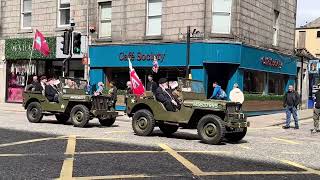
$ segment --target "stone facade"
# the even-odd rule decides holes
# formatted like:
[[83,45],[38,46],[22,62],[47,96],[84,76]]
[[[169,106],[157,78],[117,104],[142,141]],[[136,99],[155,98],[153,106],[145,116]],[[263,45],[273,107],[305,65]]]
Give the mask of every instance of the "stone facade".
[[[186,33],[187,26],[191,26],[192,28],[204,33],[206,40],[218,40],[239,41],[251,45],[270,49],[274,49],[289,54],[293,54],[294,44],[294,34],[296,10],[297,3],[296,0],[233,0],[232,11],[231,32],[229,35],[211,34],[212,18],[212,0],[163,0],[162,7],[162,36],[157,38],[149,38],[145,36],[146,30],[147,0],[112,0],[112,34],[111,39],[98,39],[97,33],[91,35],[96,43],[121,43],[144,42],[169,42],[181,40],[181,34]],[[32,0],[32,28],[41,30],[47,36],[51,36],[60,35],[63,28],[57,27],[57,22],[58,0]],[[7,0],[1,2],[1,25],[0,38],[27,37],[33,36],[32,30],[22,30],[20,27],[20,4],[21,0]],[[87,26],[86,10],[89,6],[89,25],[94,26],[99,30],[99,3],[104,2],[108,2],[108,0],[71,0],[70,16],[73,17],[76,24],[75,30],[86,34]],[[273,38],[273,22],[274,10],[279,11],[279,37],[278,46],[272,46]]]
[[[58,13],[58,0],[32,0],[32,20],[31,24],[32,28],[31,30],[21,28],[21,0],[1,0],[1,25],[0,38],[4,39],[9,38],[34,37],[35,28],[40,30],[45,36],[59,36],[66,27],[58,27],[57,23]],[[90,2],[91,1],[85,0],[71,0],[70,5],[70,14],[74,19],[76,23],[75,30],[83,33],[81,34],[86,34],[87,27],[86,20],[86,10]]]
[[[211,34],[212,18],[212,0],[186,0],[182,1],[176,0],[164,0],[162,4],[162,34],[160,38],[150,39],[145,36],[146,30],[147,0],[112,0],[112,35],[111,39],[105,40],[97,39],[96,43],[109,43],[158,42],[169,42],[182,40],[180,34],[186,33],[187,26],[191,26],[192,28],[204,33],[206,40],[216,40],[239,41],[251,45],[269,49],[273,49],[288,54],[293,54],[294,47],[294,43],[296,7],[297,5],[296,0],[233,0],[232,10],[231,33],[227,35],[215,34]],[[273,19],[275,10],[279,12],[279,28],[278,45],[273,47]],[[103,1],[99,1],[90,9],[93,11],[90,23],[98,27],[98,3]]]

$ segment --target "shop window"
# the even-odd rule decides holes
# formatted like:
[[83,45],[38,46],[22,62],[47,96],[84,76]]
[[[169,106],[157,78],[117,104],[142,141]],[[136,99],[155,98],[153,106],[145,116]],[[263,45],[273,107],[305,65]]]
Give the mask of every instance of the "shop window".
[[70,0],[58,0],[58,26],[65,26],[70,24]]
[[265,74],[264,72],[252,71],[245,71],[244,76],[244,92],[252,94],[261,94],[264,92],[265,78]]
[[320,31],[317,31],[317,38],[320,38]]
[[229,34],[230,34],[231,28],[231,14],[232,4],[232,0],[213,0],[212,3],[212,33]]
[[21,28],[23,29],[27,28],[27,29],[31,28],[32,14],[32,0],[21,0]]
[[99,15],[100,19],[99,28],[99,37],[102,38],[107,37],[111,37],[111,25],[112,9],[111,2],[106,2],[104,3],[100,3],[99,6]]
[[284,93],[285,87],[285,81],[286,77],[284,75],[272,74],[270,72],[268,80],[268,94],[281,95],[285,94]]
[[161,35],[162,11],[162,0],[148,0],[147,17],[147,23],[146,27],[147,27],[146,31],[146,35],[148,36],[152,36]]
[[280,15],[279,11],[274,10],[274,14],[273,25],[273,46],[278,46],[278,42],[279,30],[279,13]]
[[43,75],[45,70],[45,62],[43,61],[33,61],[31,64],[29,69],[28,68],[29,61],[25,61],[22,60],[15,62],[8,62],[7,67],[7,78],[8,82],[7,95],[7,102],[22,102],[23,100],[22,94],[27,83],[26,81],[27,79],[27,71],[29,70],[28,75],[29,75],[29,83],[31,82],[33,74],[34,75]]

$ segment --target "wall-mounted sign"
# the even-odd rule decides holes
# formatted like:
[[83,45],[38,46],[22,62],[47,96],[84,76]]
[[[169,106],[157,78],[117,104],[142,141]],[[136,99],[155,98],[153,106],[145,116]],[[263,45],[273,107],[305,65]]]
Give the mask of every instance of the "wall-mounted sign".
[[127,61],[129,57],[131,61],[153,61],[155,56],[157,58],[158,62],[162,63],[164,61],[166,54],[158,53],[147,53],[137,52],[139,53],[131,52],[128,53],[122,52],[119,55],[119,60],[122,61]]
[[268,57],[262,57],[261,59],[261,63],[266,66],[268,66],[276,68],[280,68],[284,65],[283,64],[280,60],[273,59]]
[[309,71],[309,73],[312,74],[318,74],[319,73],[320,63],[319,65],[319,60],[310,60],[309,63],[309,67],[308,65]]

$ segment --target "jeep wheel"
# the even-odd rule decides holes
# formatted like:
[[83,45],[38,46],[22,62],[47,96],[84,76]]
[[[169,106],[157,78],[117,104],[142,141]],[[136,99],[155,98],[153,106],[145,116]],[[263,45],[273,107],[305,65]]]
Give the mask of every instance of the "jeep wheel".
[[39,123],[42,119],[43,117],[42,110],[41,106],[39,102],[33,102],[29,104],[27,108],[27,118],[29,121],[30,122],[35,123]]
[[98,117],[100,124],[103,126],[111,127],[114,123],[116,119],[115,117],[113,118],[108,118],[110,119],[106,118],[103,118],[103,116],[99,117]]
[[152,133],[155,126],[155,121],[153,116],[151,112],[147,110],[143,109],[136,112],[134,114],[132,122],[132,127],[135,133],[140,136],[147,136],[151,134]]
[[164,124],[159,124],[159,127],[162,132],[166,135],[168,136],[171,135],[177,131],[179,127],[174,125]]
[[199,122],[197,128],[198,134],[203,142],[209,144],[219,144],[222,140],[224,138],[225,132],[226,131],[225,128],[224,123],[221,118],[215,115],[207,115],[203,117],[202,117]]
[[244,138],[247,132],[247,127],[245,127],[242,132],[238,132],[230,133],[225,134],[225,137],[228,141],[233,142],[238,142]]
[[77,105],[73,107],[70,114],[72,122],[75,127],[85,127],[87,124],[90,118],[90,114],[88,108],[86,106],[82,105]]
[[64,113],[60,114],[55,114],[55,116],[58,122],[63,124],[67,122],[69,120],[70,116]]

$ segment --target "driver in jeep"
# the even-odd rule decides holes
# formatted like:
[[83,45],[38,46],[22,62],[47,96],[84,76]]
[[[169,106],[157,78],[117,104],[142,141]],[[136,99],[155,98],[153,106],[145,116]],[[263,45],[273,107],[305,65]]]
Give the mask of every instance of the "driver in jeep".
[[168,82],[166,78],[160,78],[159,82],[159,86],[156,90],[155,96],[157,101],[161,102],[163,104],[167,111],[173,111],[173,112],[177,111],[177,106],[178,104],[170,94],[167,90],[168,88],[169,90],[168,83]]

